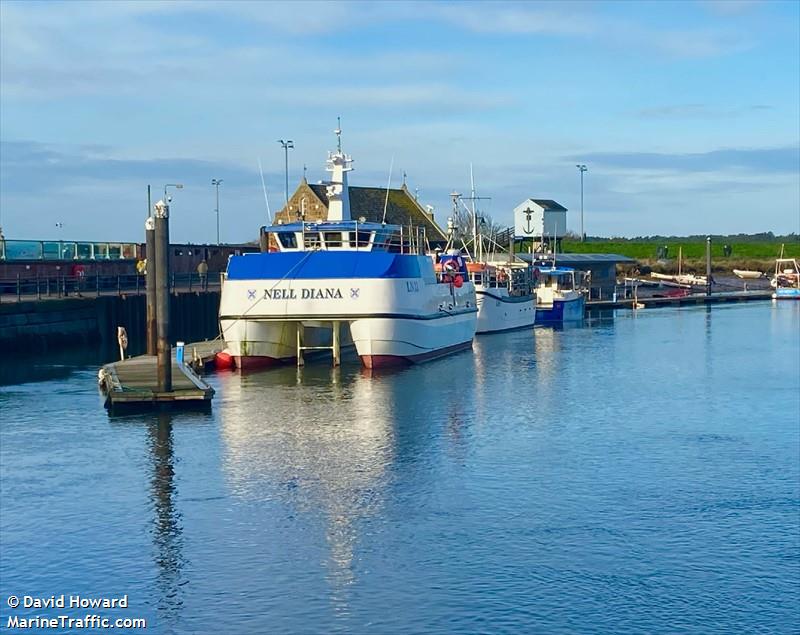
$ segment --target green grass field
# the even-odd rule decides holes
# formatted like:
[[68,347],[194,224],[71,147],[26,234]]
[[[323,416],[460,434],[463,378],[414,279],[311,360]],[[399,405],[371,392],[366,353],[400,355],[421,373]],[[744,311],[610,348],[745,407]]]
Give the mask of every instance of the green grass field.
[[[673,242],[665,243],[624,241],[614,242],[582,242],[564,240],[562,244],[562,251],[566,253],[612,253],[626,256],[640,260],[656,260],[658,247],[668,245],[668,259],[678,259],[679,247],[682,247],[683,258],[688,260],[695,259],[704,259],[706,246],[704,242]],[[734,260],[750,259],[755,260],[773,260],[779,256],[781,248],[781,242],[747,242],[745,243],[727,243],[733,248],[729,259]],[[800,242],[785,243],[784,257],[793,258],[800,258]],[[723,253],[723,243],[712,243],[712,257],[716,260],[726,258]]]

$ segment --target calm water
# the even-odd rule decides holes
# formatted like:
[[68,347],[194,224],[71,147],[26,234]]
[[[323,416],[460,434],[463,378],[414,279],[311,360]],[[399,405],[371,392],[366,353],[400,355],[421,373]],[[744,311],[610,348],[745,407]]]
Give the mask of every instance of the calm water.
[[97,366],[79,367],[59,378],[0,388],[0,521],[2,626],[10,615],[82,615],[87,610],[9,610],[8,595],[129,596],[130,609],[96,614],[148,618],[150,633],[332,633],[798,632],[800,597],[800,304],[754,304],[710,309],[656,309],[592,322],[581,328],[503,334],[478,338],[473,352],[383,376],[370,376],[352,361],[337,371],[323,365],[244,376],[228,373],[210,377],[218,392],[212,413],[108,418],[95,387]]

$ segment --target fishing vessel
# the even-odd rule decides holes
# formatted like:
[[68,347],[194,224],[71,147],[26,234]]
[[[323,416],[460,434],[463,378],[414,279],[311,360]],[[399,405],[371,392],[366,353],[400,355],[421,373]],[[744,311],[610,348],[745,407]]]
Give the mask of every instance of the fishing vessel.
[[327,220],[316,222],[301,221],[262,227],[269,251],[230,257],[223,283],[219,318],[228,353],[239,368],[261,367],[297,359],[300,364],[306,351],[331,350],[336,365],[341,347],[352,343],[364,366],[370,368],[426,361],[471,347],[477,321],[476,289],[469,279],[466,259],[458,253],[447,253],[436,272],[433,258],[426,254],[423,232],[402,226],[351,219],[347,175],[352,169],[352,158],[341,151],[341,130],[337,130],[338,150],[328,154],[327,170],[333,174],[327,186],[329,205]]
[[578,322],[583,320],[585,309],[585,295],[576,283],[576,271],[571,268],[553,266],[546,268],[539,268],[535,270],[537,279],[536,294],[536,324],[558,324],[568,322]]
[[800,299],[800,266],[795,258],[778,258],[776,261],[775,273],[770,283],[775,290],[772,296],[773,299]]
[[[472,225],[471,253],[467,265],[469,276],[475,287],[478,309],[476,333],[485,334],[532,327],[535,323],[536,301],[532,266],[513,255],[513,242],[507,251],[492,238],[483,235],[476,203],[481,198],[476,195],[474,178],[470,168],[471,188],[471,209],[467,209],[459,193],[453,192],[452,197],[455,217],[460,204],[470,214]],[[454,234],[450,225],[450,245]]]
[[531,327],[535,324],[537,307],[531,268],[526,264],[482,262],[470,262],[467,266],[476,291],[478,311],[477,334],[496,332]]

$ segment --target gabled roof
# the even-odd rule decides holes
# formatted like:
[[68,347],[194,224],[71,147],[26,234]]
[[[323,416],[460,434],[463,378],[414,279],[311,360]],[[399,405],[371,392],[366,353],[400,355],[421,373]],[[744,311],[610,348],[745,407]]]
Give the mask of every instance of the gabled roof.
[[552,211],[567,211],[567,209],[555,201],[550,199],[529,199],[538,205],[547,210]]
[[[389,189],[389,195],[385,221],[390,224],[407,226],[411,225],[425,227],[429,240],[438,240],[447,237],[442,230],[419,205],[405,188]],[[383,213],[387,190],[385,188],[356,186],[349,185],[348,188],[350,200],[350,213],[352,218],[364,217],[367,221],[381,223],[383,219]],[[326,185],[322,184],[308,184],[314,193],[323,203],[327,208],[329,204]]]

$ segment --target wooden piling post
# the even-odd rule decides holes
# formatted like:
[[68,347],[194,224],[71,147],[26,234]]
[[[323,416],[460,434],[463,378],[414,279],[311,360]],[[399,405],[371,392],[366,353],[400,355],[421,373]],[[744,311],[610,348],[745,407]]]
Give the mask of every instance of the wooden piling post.
[[155,279],[157,342],[157,359],[158,391],[163,392],[172,392],[172,373],[171,348],[169,339],[170,301],[168,288],[169,272],[169,204],[165,201],[159,201],[155,206],[155,224],[154,231],[155,253]]
[[708,236],[706,242],[706,295],[709,296],[711,295],[711,284],[712,280],[711,269],[711,246],[712,240],[710,236]]

